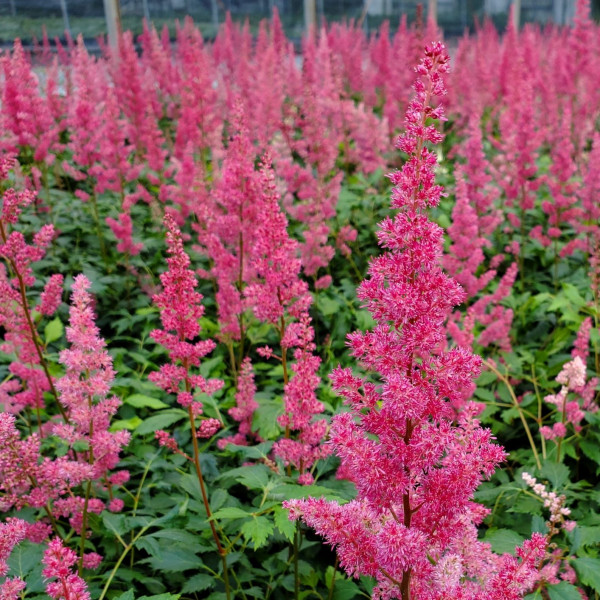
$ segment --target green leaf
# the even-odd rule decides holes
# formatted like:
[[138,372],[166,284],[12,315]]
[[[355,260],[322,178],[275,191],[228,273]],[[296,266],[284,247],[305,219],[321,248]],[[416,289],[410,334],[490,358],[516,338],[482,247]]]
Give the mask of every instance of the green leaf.
[[283,413],[283,403],[281,399],[270,399],[266,400],[258,399],[259,405],[259,410],[254,411],[252,423],[252,430],[256,432],[261,438],[266,440],[271,439],[278,438],[281,432],[281,428],[277,422],[277,417]]
[[161,552],[160,555],[145,559],[139,562],[149,564],[154,570],[158,571],[179,572],[193,569],[198,570],[203,563],[200,557],[195,555],[184,549],[173,549],[166,552]]
[[568,467],[563,464],[550,461],[546,461],[543,465],[540,473],[540,477],[548,479],[553,486],[555,490],[560,490],[567,481],[569,480],[570,474]]
[[114,599],[115,600],[134,600],[134,596],[133,591],[134,590],[130,589],[125,592],[119,596]]
[[274,511],[274,519],[275,525],[288,541],[292,542],[293,540],[296,528],[296,522],[289,519],[289,510],[285,509],[281,506],[277,506]]
[[196,575],[195,575],[187,580],[182,589],[182,593],[190,593],[203,591],[212,588],[214,584],[214,577],[208,574],[201,573]]
[[168,409],[161,412],[144,420],[136,429],[135,432],[138,435],[142,435],[157,431],[158,430],[165,429],[176,422],[188,417],[188,415],[183,409]]
[[64,333],[64,327],[60,319],[57,317],[53,319],[53,320],[46,324],[44,331],[44,337],[46,345],[54,341],[61,339]]
[[7,561],[9,568],[9,576],[13,577],[17,576],[27,580],[27,588],[29,592],[43,592],[45,587],[41,572],[42,568],[42,560],[45,549],[43,545],[33,543],[27,540],[22,542],[15,547]]
[[72,444],[73,451],[80,452],[88,451],[90,446],[88,441],[86,440],[78,440]]
[[586,439],[582,439],[580,442],[580,447],[584,454],[589,458],[593,460],[596,464],[600,465],[600,446],[596,438],[594,441]]
[[238,507],[224,507],[215,512],[212,516],[212,520],[229,519],[233,519],[246,518],[252,516],[251,514]]
[[181,594],[162,593],[157,595],[139,597],[137,600],[177,600],[180,598]]
[[579,531],[581,538],[581,546],[592,546],[597,545],[600,539],[600,526],[586,527],[588,526],[577,526],[574,531]]
[[247,541],[253,543],[255,550],[265,545],[269,535],[273,532],[274,526],[272,522],[267,518],[263,516],[259,516],[250,521],[247,522],[242,526],[241,531]]
[[515,548],[523,543],[524,538],[514,531],[507,529],[499,529],[495,530],[487,530],[484,540],[485,541],[490,543],[493,551],[499,554],[509,553],[514,555],[515,551]]
[[125,515],[112,513],[103,510],[102,516],[102,520],[105,527],[110,531],[121,536],[125,534],[129,529],[126,519]]
[[339,312],[341,307],[339,301],[324,295],[319,295],[316,304],[319,311],[325,316],[329,316]]
[[137,393],[139,394],[134,394],[124,399],[124,403],[132,406],[136,408],[150,408],[158,410],[159,409],[168,408],[169,405],[156,398]]
[[584,584],[593,588],[596,592],[600,592],[600,559],[589,557],[578,557],[571,563],[579,576],[579,580]]
[[111,423],[110,431],[119,431],[125,429],[131,431],[135,429],[143,422],[141,418],[136,416],[129,419],[121,420],[117,420]]
[[339,573],[334,582],[333,600],[351,600],[355,598],[360,595],[360,591],[358,586],[351,580],[338,578]]
[[244,485],[250,489],[258,489],[263,490],[267,487],[270,471],[265,465],[253,465],[251,466],[241,467],[227,471],[220,476],[220,479],[227,478],[233,478],[238,482]]
[[550,600],[581,600],[581,596],[577,588],[573,585],[564,581],[560,583],[555,585],[549,585],[547,589]]
[[476,383],[478,387],[484,387],[496,381],[497,381],[497,376],[491,371],[483,371],[477,379]]

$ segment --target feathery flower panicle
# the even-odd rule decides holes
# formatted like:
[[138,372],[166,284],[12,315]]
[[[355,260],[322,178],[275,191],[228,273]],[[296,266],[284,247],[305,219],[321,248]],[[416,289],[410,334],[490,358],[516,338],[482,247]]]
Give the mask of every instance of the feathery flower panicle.
[[100,336],[95,321],[92,297],[88,291],[92,283],[81,273],[74,278],[69,324],[66,330],[66,336],[71,345],[68,349],[61,351],[59,360],[66,368],[66,374],[56,382],[56,387],[60,394],[60,400],[67,411],[69,418],[69,426],[55,425],[57,436],[66,435],[70,443],[79,440],[87,440],[90,445],[90,462],[94,468],[94,478],[99,479],[115,468],[119,460],[119,453],[129,440],[129,435],[127,431],[109,432],[110,420],[116,413],[121,402],[117,397],[108,395],[115,376],[112,359],[105,348],[106,342]]
[[25,589],[26,585],[25,581],[18,577],[13,578],[7,578],[0,586],[0,600],[18,600],[21,596],[21,592]]
[[153,302],[160,310],[162,329],[155,329],[149,335],[168,350],[171,362],[161,366],[160,371],[149,374],[149,379],[159,387],[170,393],[177,395],[178,402],[185,408],[190,408],[195,417],[202,415],[202,404],[193,398],[192,389],[208,394],[212,394],[222,387],[223,382],[215,379],[207,379],[199,374],[190,374],[190,368],[200,366],[200,360],[214,349],[215,343],[211,340],[194,341],[200,333],[199,321],[204,313],[204,308],[201,303],[203,296],[195,289],[197,285],[195,274],[190,268],[190,259],[184,250],[181,233],[173,217],[167,213],[164,220],[167,231],[167,243],[169,256],[167,260],[168,270],[159,276],[164,289],[153,297]]
[[[324,407],[317,399],[315,391],[320,381],[317,372],[321,361],[315,354],[314,333],[308,313],[312,300],[307,284],[300,277],[301,263],[298,257],[298,243],[289,237],[286,218],[281,209],[269,157],[265,157],[261,173],[261,188],[263,192],[264,218],[255,231],[254,255],[255,259],[255,281],[246,287],[245,296],[256,317],[274,325],[278,332],[281,349],[281,358],[284,368],[284,414],[277,420],[285,430],[285,437],[274,444],[274,453],[281,458],[287,466],[294,466],[300,473],[299,480],[306,484],[313,482],[309,471],[316,461],[329,453],[329,448],[322,443],[327,427],[326,420],[318,418]],[[295,362],[290,366],[291,377],[287,369],[287,352],[293,349]],[[260,352],[267,359],[274,354],[269,347]]]
[[50,597],[56,600],[90,600],[90,595],[88,591],[86,583],[75,573],[75,568],[78,558],[76,554],[70,549],[64,546],[60,538],[53,538],[49,543],[42,560],[44,567],[42,573],[45,578],[55,580],[46,584],[46,591]]
[[236,395],[236,406],[229,409],[228,414],[239,423],[238,431],[235,435],[220,439],[217,444],[220,449],[224,448],[227,444],[231,443],[239,445],[248,445],[248,439],[252,434],[252,418],[255,411],[259,406],[255,399],[256,387],[254,380],[254,374],[251,359],[247,356],[242,362],[238,378],[238,385]]
[[593,402],[595,395],[598,379],[594,377],[587,380],[585,359],[588,351],[590,322],[585,318],[579,331],[572,354],[573,358],[564,364],[555,380],[562,385],[560,391],[556,394],[551,394],[544,397],[545,402],[556,407],[555,417],[556,421],[551,427],[547,425],[540,427],[540,432],[543,437],[558,444],[558,452],[560,452],[560,443],[566,436],[568,432],[567,426],[571,426],[576,433],[582,429],[581,422],[585,417],[585,411],[596,412],[598,408]]
[[[340,457],[342,468],[357,486],[357,498],[343,505],[321,499],[293,500],[284,503],[293,519],[301,518],[336,548],[342,566],[351,576],[369,575],[377,579],[372,598],[435,600],[460,592],[460,598],[507,600],[502,576],[495,577],[503,559],[492,554],[488,545],[477,539],[476,527],[488,512],[471,499],[482,478],[489,477],[506,453],[494,443],[490,430],[482,429],[468,406],[454,423],[452,404],[462,399],[479,372],[481,360],[463,348],[446,349],[444,321],[465,295],[459,285],[441,271],[442,230],[426,218],[426,208],[436,206],[444,190],[435,183],[436,156],[428,146],[443,139],[431,121],[443,119],[443,106],[432,107],[433,97],[445,95],[443,76],[448,70],[448,56],[442,43],[429,45],[417,70],[416,94],[407,109],[406,131],[396,145],[410,155],[402,170],[389,176],[393,183],[392,205],[400,212],[382,222],[378,232],[379,244],[388,251],[371,262],[368,277],[357,292],[378,323],[373,331],[348,335],[349,347],[365,368],[378,374],[378,380],[353,375],[350,369],[338,368],[332,373],[333,386],[351,410],[333,418],[330,436],[334,452]],[[536,578],[529,570],[525,578],[514,584],[522,595]],[[525,565],[525,558],[515,564]]]
[[25,539],[27,535],[27,523],[21,519],[10,517],[6,519],[6,521],[0,524],[0,577],[5,577],[9,570],[7,562],[6,562],[15,546]]

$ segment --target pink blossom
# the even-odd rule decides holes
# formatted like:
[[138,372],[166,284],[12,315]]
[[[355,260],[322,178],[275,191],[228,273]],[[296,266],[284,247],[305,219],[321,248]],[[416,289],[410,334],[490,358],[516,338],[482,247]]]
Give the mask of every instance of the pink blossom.
[[197,438],[210,438],[222,427],[222,423],[217,419],[209,418],[201,421],[197,429],[196,434]]
[[18,600],[21,596],[21,592],[25,589],[26,585],[25,581],[18,577],[13,578],[8,578],[4,581],[0,587],[0,600]]
[[[292,519],[301,518],[335,547],[342,567],[352,576],[368,575],[377,578],[375,598],[439,598],[464,587],[466,597],[483,597],[488,590],[496,588],[494,598],[506,598],[511,585],[521,595],[537,581],[537,562],[525,551],[521,561],[505,559],[505,571],[524,569],[515,581],[505,575],[488,546],[477,542],[475,526],[481,522],[486,510],[472,502],[472,493],[484,477],[489,477],[506,455],[493,441],[491,432],[480,427],[471,409],[462,412],[456,424],[451,404],[461,398],[479,372],[480,360],[462,347],[443,351],[445,318],[465,296],[458,284],[441,272],[442,230],[427,219],[424,209],[437,205],[444,190],[434,181],[435,156],[425,142],[438,143],[443,137],[429,121],[443,118],[442,106],[432,107],[433,96],[445,94],[442,76],[448,69],[448,57],[442,44],[433,43],[417,69],[416,95],[407,108],[406,131],[397,145],[410,155],[402,170],[389,176],[393,180],[392,205],[400,211],[380,224],[379,244],[388,251],[372,260],[367,278],[357,292],[377,323],[372,331],[349,334],[347,343],[364,368],[377,373],[377,384],[338,367],[332,375],[333,387],[351,408],[331,420],[330,443],[357,489],[357,499],[343,505],[319,499],[285,501]],[[471,581],[462,585],[462,572],[469,572]],[[437,570],[432,566],[442,560]]]
[[42,571],[43,576],[47,579],[56,579],[46,585],[46,590],[49,596],[55,600],[90,600],[90,596],[85,583],[80,577],[73,572],[73,568],[77,562],[77,555],[70,549],[64,546],[59,538],[53,538],[50,542],[42,560],[44,567]]

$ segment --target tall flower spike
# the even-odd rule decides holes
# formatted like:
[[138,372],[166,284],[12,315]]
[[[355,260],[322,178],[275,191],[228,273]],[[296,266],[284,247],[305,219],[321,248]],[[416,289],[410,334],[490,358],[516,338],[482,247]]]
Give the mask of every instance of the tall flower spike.
[[[402,170],[389,176],[393,182],[392,203],[399,214],[380,223],[379,244],[388,251],[371,262],[368,278],[357,291],[378,324],[373,331],[352,333],[348,338],[352,354],[378,376],[356,377],[349,369],[337,368],[332,375],[333,385],[351,409],[333,418],[330,441],[343,469],[357,486],[357,498],[344,505],[319,499],[292,500],[284,503],[293,519],[301,518],[336,548],[341,565],[351,576],[369,575],[377,579],[373,599],[431,600],[451,597],[484,598],[498,558],[477,537],[476,528],[488,511],[472,501],[473,492],[485,476],[489,477],[505,454],[467,408],[455,424],[452,406],[469,388],[480,369],[480,358],[461,348],[446,349],[444,323],[451,311],[465,296],[459,285],[440,270],[444,232],[426,217],[425,209],[437,205],[444,190],[435,183],[436,156],[426,145],[443,139],[431,121],[444,119],[442,106],[432,107],[433,97],[445,95],[442,77],[448,70],[448,56],[442,43],[430,44],[417,70],[416,95],[407,109],[406,129],[397,146],[410,155]],[[505,599],[501,577],[493,582],[498,590],[492,600]]]
[[[191,406],[195,415],[199,416],[202,412],[202,404],[192,398],[191,389],[195,388],[209,395],[221,388],[222,382],[218,380],[208,380],[198,374],[190,375],[189,368],[200,365],[200,360],[214,349],[215,343],[211,340],[194,341],[200,332],[199,320],[205,312],[201,302],[203,296],[196,290],[197,282],[193,271],[189,268],[190,260],[183,247],[181,232],[170,214],[166,214],[164,220],[167,231],[167,245],[170,256],[167,260],[169,269],[159,277],[164,289],[153,297],[153,302],[160,309],[163,328],[154,330],[149,335],[168,350],[171,362],[162,366],[159,371],[149,375],[149,379],[159,387],[178,396],[178,402],[186,408]],[[181,387],[183,382],[185,390]]]

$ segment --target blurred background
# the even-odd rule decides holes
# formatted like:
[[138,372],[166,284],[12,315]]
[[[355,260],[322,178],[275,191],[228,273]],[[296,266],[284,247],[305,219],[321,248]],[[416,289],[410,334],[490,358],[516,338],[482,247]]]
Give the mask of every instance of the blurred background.
[[[213,39],[228,11],[234,20],[248,20],[251,28],[256,29],[260,20],[270,16],[276,6],[288,37],[299,41],[308,23],[355,19],[368,32],[375,29],[385,20],[389,20],[393,28],[404,14],[410,23],[416,19],[420,8],[423,15],[434,14],[447,39],[462,35],[466,29],[471,30],[488,16],[500,30],[505,28],[512,3],[520,25],[529,22],[567,24],[573,20],[576,0],[423,0],[419,2],[415,0],[0,0],[0,44],[7,48],[18,36],[26,46],[42,38],[44,26],[51,41],[56,37],[65,42],[65,30],[72,38],[80,34],[93,46],[97,37],[107,33],[111,24],[119,14],[122,28],[141,33],[143,19],[153,22],[159,30],[166,24],[173,36],[175,29],[175,21],[190,14],[207,39]],[[592,0],[594,18],[600,17],[600,0]]]

